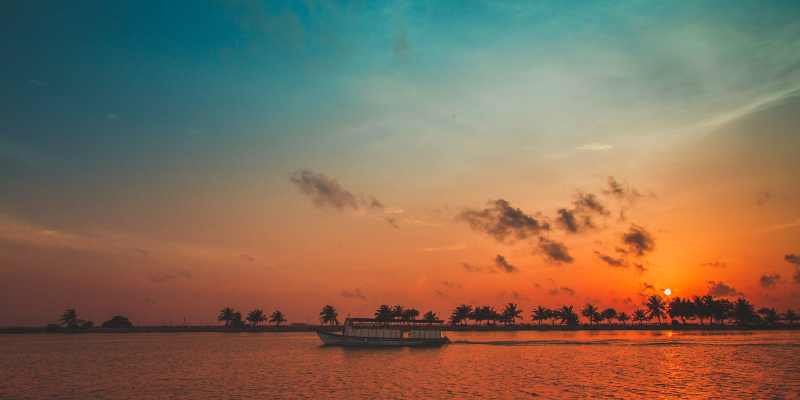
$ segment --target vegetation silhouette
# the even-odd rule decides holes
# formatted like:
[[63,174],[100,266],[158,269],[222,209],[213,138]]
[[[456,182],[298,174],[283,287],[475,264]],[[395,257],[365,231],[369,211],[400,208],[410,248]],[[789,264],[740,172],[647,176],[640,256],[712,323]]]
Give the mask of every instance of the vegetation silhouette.
[[605,310],[600,313],[601,319],[606,319],[609,325],[611,324],[613,319],[616,319],[618,314],[616,310],[613,308],[606,308]]
[[59,320],[60,325],[66,325],[66,329],[79,329],[81,325],[83,325],[86,321],[78,318],[75,308],[67,309],[61,316]]
[[542,322],[547,319],[550,319],[552,311],[548,308],[543,306],[538,306],[531,315],[532,319],[539,322],[539,325],[542,325]]
[[101,326],[103,328],[127,328],[132,326],[132,324],[127,318],[120,316],[115,316],[109,320],[102,323]]
[[338,314],[334,308],[334,307],[330,305],[326,305],[319,314],[319,320],[321,324],[337,325],[338,327],[339,323],[338,318]]
[[648,310],[648,316],[651,321],[654,317],[658,317],[658,324],[661,325],[661,320],[662,316],[666,318],[666,304],[663,299],[660,295],[652,295],[648,300],[646,306]]
[[246,318],[245,317],[246,321],[250,322],[253,328],[255,329],[260,322],[263,322],[267,320],[267,318],[264,314],[262,310],[256,309],[250,312],[249,312]]
[[633,322],[637,322],[638,321],[640,325],[643,325],[643,322],[649,319],[645,310],[641,309],[638,309],[634,310],[633,318]]
[[620,312],[617,316],[617,320],[623,323],[623,327],[624,326],[626,322],[630,320],[631,318],[628,314],[624,312]]
[[600,320],[600,315],[596,306],[587,302],[581,312],[581,315],[589,319],[589,325],[591,326],[593,321],[596,322]]
[[220,322],[225,322],[225,326],[228,327],[233,319],[234,311],[233,309],[229,307],[225,307],[225,308],[221,310],[219,316],[217,317],[217,321]]
[[423,321],[433,321],[438,319],[437,316],[437,314],[432,311],[429,311],[423,315]]
[[790,309],[785,312],[787,313],[781,314],[781,319],[789,322],[789,325],[792,325],[794,321],[800,320],[800,317],[794,310]]
[[285,319],[285,315],[279,311],[274,311],[270,317],[269,321],[270,323],[274,322],[276,323],[276,327],[280,325],[280,323],[288,321]]

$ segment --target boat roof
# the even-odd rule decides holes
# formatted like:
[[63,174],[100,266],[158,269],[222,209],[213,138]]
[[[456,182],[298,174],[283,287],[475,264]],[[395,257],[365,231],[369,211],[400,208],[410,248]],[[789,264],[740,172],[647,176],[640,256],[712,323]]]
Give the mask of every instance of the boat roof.
[[396,319],[374,318],[346,318],[346,322],[348,320],[355,322],[369,322],[392,323],[400,323],[423,324],[439,324],[445,322],[442,320],[412,320]]

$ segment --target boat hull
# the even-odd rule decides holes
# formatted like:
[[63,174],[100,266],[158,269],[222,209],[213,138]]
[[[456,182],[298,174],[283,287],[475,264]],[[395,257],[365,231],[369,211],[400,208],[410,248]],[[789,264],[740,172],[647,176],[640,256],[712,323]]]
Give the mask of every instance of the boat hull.
[[415,346],[440,346],[451,342],[448,338],[427,339],[421,338],[386,338],[368,337],[350,336],[320,331],[316,331],[321,341],[326,345],[355,346],[404,346],[408,347]]

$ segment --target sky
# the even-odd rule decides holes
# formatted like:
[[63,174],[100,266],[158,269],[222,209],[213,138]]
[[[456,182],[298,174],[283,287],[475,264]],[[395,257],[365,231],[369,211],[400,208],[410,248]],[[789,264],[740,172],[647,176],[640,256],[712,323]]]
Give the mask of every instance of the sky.
[[646,297],[669,288],[674,296],[745,297],[759,308],[800,308],[800,232],[800,5],[792,1],[604,2],[426,1],[228,1],[5,2],[0,7],[0,305],[0,326],[37,326],[55,322],[67,307],[98,324],[119,314],[140,325],[215,324],[220,309],[282,311],[290,322],[314,322],[324,305],[333,305],[341,316],[370,316],[381,303],[447,315],[459,304],[502,306],[513,301],[528,316],[534,307],[593,304],[631,313]]

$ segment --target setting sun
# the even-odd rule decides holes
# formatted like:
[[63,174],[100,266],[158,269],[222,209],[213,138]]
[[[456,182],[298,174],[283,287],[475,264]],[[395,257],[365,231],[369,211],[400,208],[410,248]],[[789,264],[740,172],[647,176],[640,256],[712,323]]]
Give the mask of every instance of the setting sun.
[[664,290],[664,294],[668,296],[671,295],[671,290],[667,288],[667,289]]

